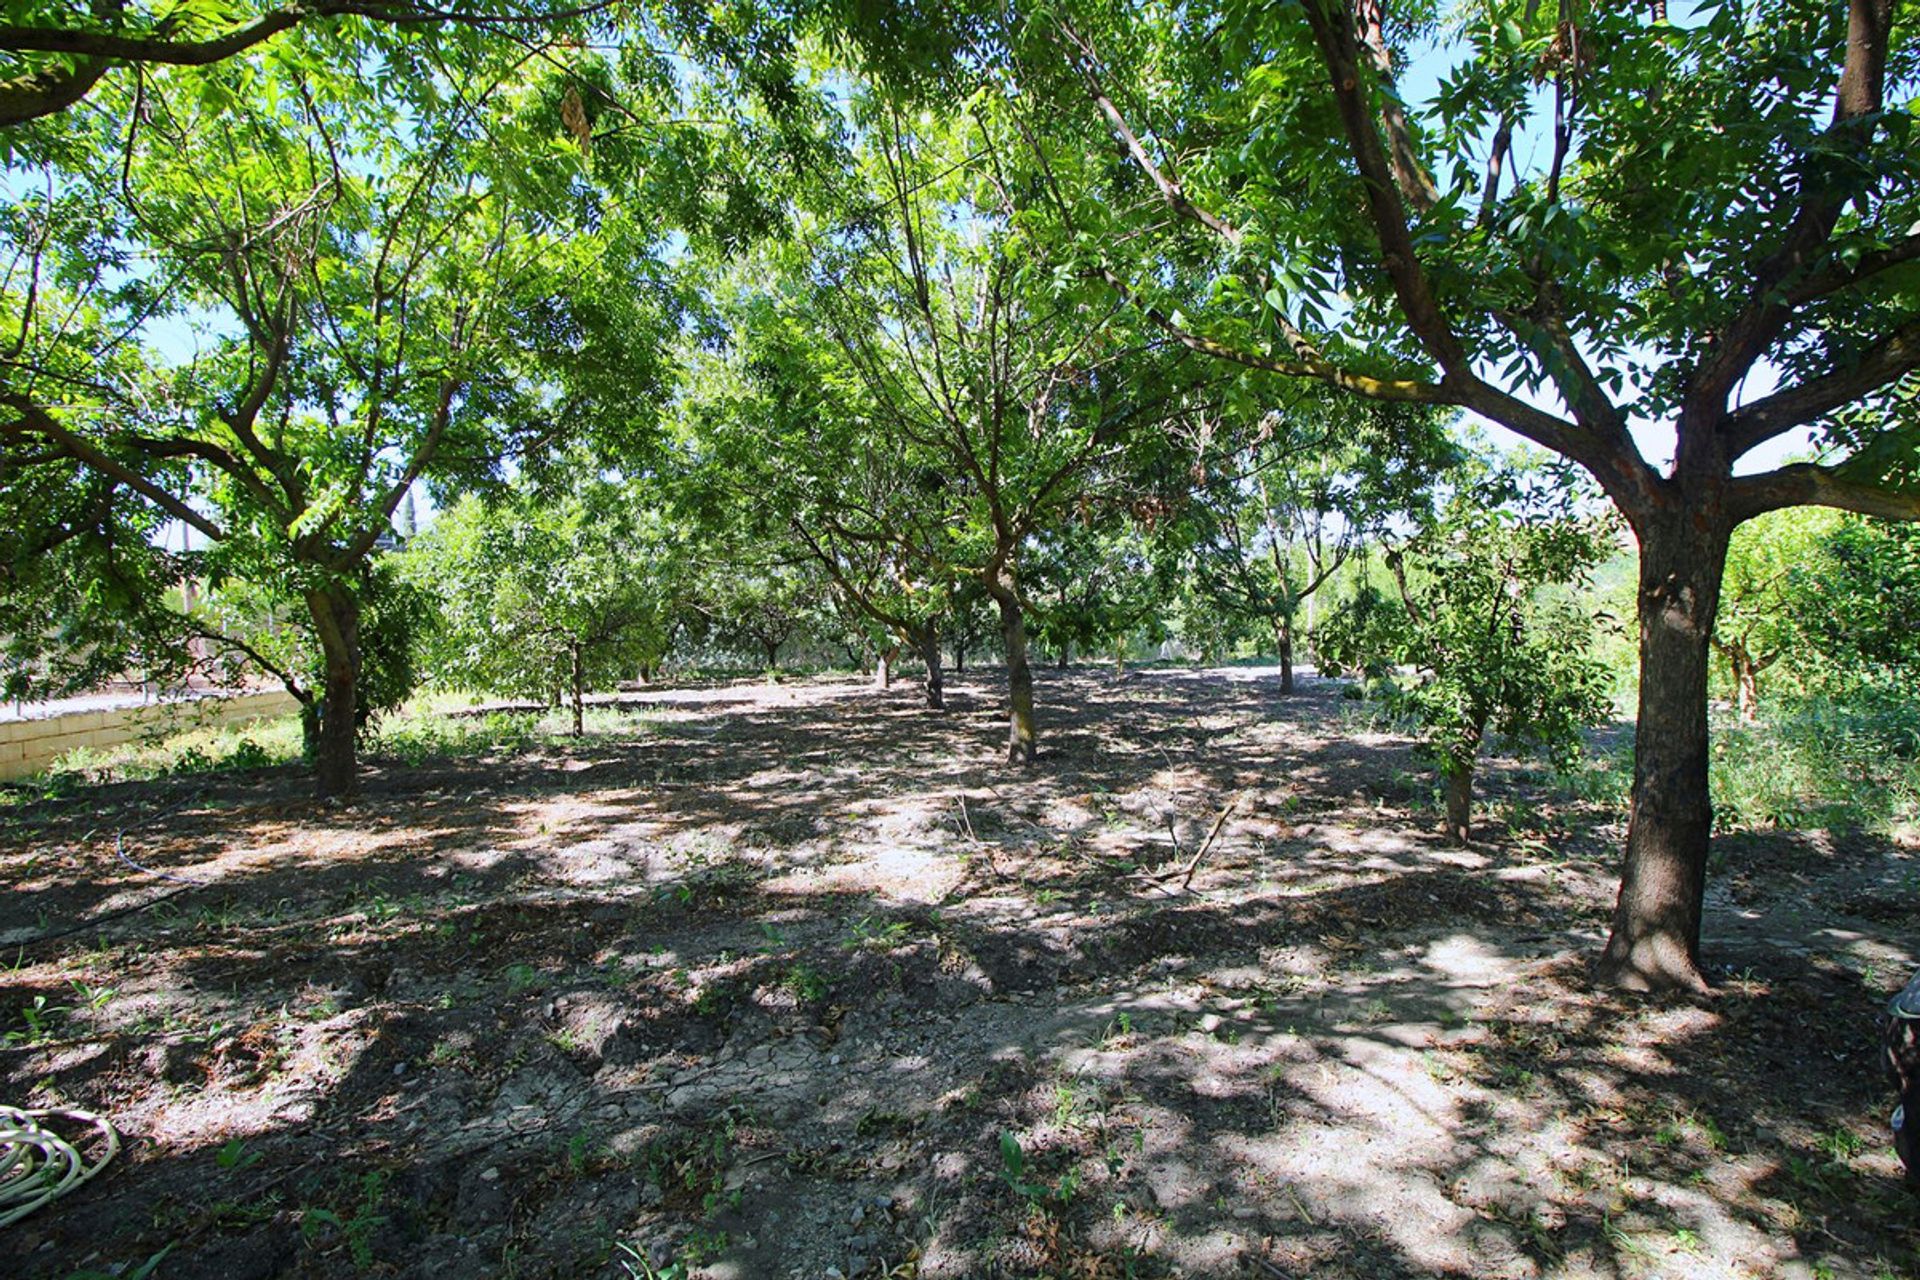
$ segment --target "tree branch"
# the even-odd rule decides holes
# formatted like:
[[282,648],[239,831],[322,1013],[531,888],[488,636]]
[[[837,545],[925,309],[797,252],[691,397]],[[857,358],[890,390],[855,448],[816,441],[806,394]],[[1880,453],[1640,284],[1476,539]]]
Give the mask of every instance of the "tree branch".
[[1802,505],[1818,505],[1869,516],[1898,520],[1920,520],[1920,492],[1901,492],[1844,479],[1831,467],[1798,462],[1761,475],[1737,477],[1728,482],[1727,509],[1737,523],[1774,510]]
[[1794,428],[1814,422],[1827,413],[1887,385],[1920,366],[1920,320],[1914,320],[1896,330],[1851,367],[1816,377],[1747,405],[1727,415],[1720,428],[1730,461],[1737,458],[1755,447]]

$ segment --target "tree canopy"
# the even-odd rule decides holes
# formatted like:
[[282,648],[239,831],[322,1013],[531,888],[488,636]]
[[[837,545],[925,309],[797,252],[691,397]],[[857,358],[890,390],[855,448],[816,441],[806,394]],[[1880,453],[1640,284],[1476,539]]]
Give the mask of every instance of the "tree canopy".
[[[1638,708],[1625,863],[1603,977],[1632,987],[1696,987],[1710,830],[1708,700],[1716,651],[1751,698],[1779,611],[1758,522],[1811,504],[1849,514],[1818,539],[1821,571],[1874,603],[1851,618],[1799,610],[1838,663],[1890,671],[1911,658],[1894,585],[1911,581],[1910,540],[1856,518],[1920,519],[1920,164],[1911,145],[1920,42],[1889,0],[1713,0],[1688,8],[1320,0],[1193,9],[1102,0],[1006,7],[800,0],[765,5],[10,2],[0,6],[0,507],[0,628],[16,697],[83,687],[119,669],[176,670],[215,652],[277,678],[306,706],[321,792],[350,794],[359,726],[371,645],[385,686],[409,673],[389,559],[404,509],[435,512],[476,681],[525,685],[566,651],[573,691],[657,664],[669,623],[777,664],[798,638],[919,657],[937,711],[947,630],[971,634],[983,599],[998,617],[1010,762],[1040,756],[1029,633],[1058,653],[1183,631],[1212,649],[1265,632],[1290,679],[1298,613],[1367,550],[1401,556],[1399,662],[1425,662],[1429,725],[1446,687],[1457,764],[1488,727],[1557,745],[1589,710],[1516,692],[1572,618],[1516,607],[1491,650],[1406,628],[1584,572],[1572,538],[1609,502],[1637,542]],[[1444,470],[1461,417],[1492,422],[1587,475],[1503,487]],[[488,634],[541,635],[515,648],[516,672],[480,661]]]

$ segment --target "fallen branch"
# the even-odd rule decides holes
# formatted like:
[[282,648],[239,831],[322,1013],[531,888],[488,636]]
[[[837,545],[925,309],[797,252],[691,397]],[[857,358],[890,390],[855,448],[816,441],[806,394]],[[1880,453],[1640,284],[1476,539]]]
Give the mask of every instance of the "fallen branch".
[[[1204,840],[1182,870],[1180,888],[1184,892],[1189,889],[1191,880],[1201,862],[1214,843],[1228,817],[1247,793],[1245,788],[1230,800],[1217,817]],[[1171,878],[1172,873],[1168,872],[1157,878]]]

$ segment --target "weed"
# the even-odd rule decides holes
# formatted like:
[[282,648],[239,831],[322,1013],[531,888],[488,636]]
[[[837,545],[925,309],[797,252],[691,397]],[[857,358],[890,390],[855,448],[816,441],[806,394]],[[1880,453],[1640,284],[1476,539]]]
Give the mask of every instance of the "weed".
[[30,1003],[21,1006],[16,1014],[25,1025],[23,1029],[9,1030],[3,1038],[4,1043],[15,1045],[36,1045],[46,1043],[54,1038],[56,1028],[71,1010],[68,1006],[51,1005],[45,995],[36,995]]
[[509,989],[512,993],[517,994],[539,989],[545,985],[545,980],[539,971],[534,966],[524,963],[516,963],[508,966],[503,972]]
[[892,950],[905,945],[909,937],[911,927],[908,922],[899,920],[894,921],[876,922],[870,917],[862,916],[851,924],[851,937],[842,945],[851,950]]
[[689,1272],[687,1264],[677,1260],[656,1268],[643,1251],[631,1243],[619,1242],[616,1246],[616,1260],[629,1280],[688,1280]]
[[816,970],[804,964],[795,964],[784,973],[780,981],[780,986],[802,1004],[813,1003],[826,999],[832,988],[825,977]]
[[309,1248],[319,1248],[328,1243],[331,1235],[337,1235],[346,1248],[355,1268],[361,1271],[369,1270],[374,1262],[370,1237],[375,1229],[388,1220],[377,1211],[384,1197],[389,1174],[384,1171],[371,1171],[359,1179],[359,1199],[350,1218],[323,1207],[310,1207],[303,1211],[299,1222],[302,1238]]
[[66,1280],[151,1280],[160,1265],[180,1244],[181,1240],[175,1240],[166,1245],[133,1270],[125,1272],[94,1270],[84,1270],[71,1273]]
[[260,1152],[247,1150],[247,1141],[243,1138],[235,1138],[222,1145],[215,1156],[216,1165],[223,1170],[239,1172],[260,1161],[263,1157]]
[[95,1023],[98,1023],[101,1015],[117,994],[117,988],[107,987],[96,987],[74,979],[69,984],[76,997]]
[[1077,1170],[1070,1169],[1054,1182],[1030,1179],[1027,1157],[1016,1135],[1010,1131],[1002,1131],[1000,1138],[1001,1179],[1035,1211],[1062,1208],[1071,1201],[1079,1188],[1080,1178]]

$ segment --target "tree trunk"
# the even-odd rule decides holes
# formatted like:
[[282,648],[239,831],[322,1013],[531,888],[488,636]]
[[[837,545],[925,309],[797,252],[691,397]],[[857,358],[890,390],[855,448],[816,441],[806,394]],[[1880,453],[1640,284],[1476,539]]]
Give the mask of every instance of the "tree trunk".
[[572,701],[572,736],[583,737],[583,673],[580,649],[579,644],[570,646],[570,666]]
[[990,584],[989,589],[999,609],[1005,643],[1010,701],[1008,763],[1031,767],[1036,751],[1032,675],[1028,654],[1024,618],[1012,569],[1006,566]]
[[323,654],[324,682],[313,741],[316,794],[322,799],[351,798],[356,788],[356,720],[360,658],[358,630],[359,605],[346,590],[312,590],[307,593],[307,602]]
[[1070,646],[1063,641],[1055,656],[1057,669],[1064,670],[1068,668],[1070,660]]
[[874,676],[874,686],[880,689],[891,689],[893,663],[899,652],[900,646],[896,645],[878,650]]
[[302,702],[300,713],[302,736],[303,755],[309,762],[317,760],[320,748],[320,738],[321,720],[319,703],[317,699],[310,698]]
[[765,669],[770,672],[778,670],[777,659],[779,640],[769,642],[763,639],[761,643],[765,654],[766,662]]
[[925,669],[925,691],[928,709],[944,710],[944,691],[942,669],[942,658],[937,620],[928,620],[919,629],[917,643]]
[[1293,666],[1293,641],[1291,616],[1282,615],[1275,618],[1274,626],[1277,649],[1281,671],[1280,693],[1284,696],[1292,694],[1295,689]]
[[1463,846],[1471,843],[1471,826],[1474,777],[1480,745],[1484,740],[1486,717],[1481,715],[1466,729],[1464,738],[1442,758],[1440,767],[1446,814],[1445,820],[1446,836],[1449,842]]
[[1471,844],[1471,825],[1474,767],[1472,762],[1450,761],[1442,771],[1446,813],[1446,835],[1449,842],[1460,845]]
[[1743,724],[1753,724],[1757,718],[1757,680],[1760,664],[1756,662],[1743,639],[1724,641],[1715,637],[1711,646],[1718,651],[1726,661],[1735,686],[1736,705],[1738,717]]
[[1699,963],[1700,932],[1711,825],[1708,734],[1709,654],[1730,532],[1713,504],[1683,503],[1642,523],[1638,600],[1640,676],[1634,774],[1627,843],[1611,936],[1596,973],[1602,982],[1634,990],[1705,989]]
[[1751,724],[1757,720],[1757,665],[1742,645],[1740,649],[1740,661],[1736,669],[1738,714],[1742,723]]

